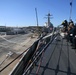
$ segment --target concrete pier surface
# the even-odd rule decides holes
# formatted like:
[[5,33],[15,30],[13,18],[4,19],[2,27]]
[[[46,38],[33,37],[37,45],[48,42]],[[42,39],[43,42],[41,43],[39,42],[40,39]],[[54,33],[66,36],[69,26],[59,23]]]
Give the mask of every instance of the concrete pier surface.
[[[34,36],[33,35],[33,33],[31,33],[22,35],[21,34],[15,35],[4,35],[0,36],[0,70],[4,67],[14,59],[25,50],[31,46],[37,39],[37,36]],[[13,63],[0,73],[0,75],[8,75],[14,67],[19,61],[21,57],[19,58],[15,61]],[[31,36],[33,36],[32,39]]]

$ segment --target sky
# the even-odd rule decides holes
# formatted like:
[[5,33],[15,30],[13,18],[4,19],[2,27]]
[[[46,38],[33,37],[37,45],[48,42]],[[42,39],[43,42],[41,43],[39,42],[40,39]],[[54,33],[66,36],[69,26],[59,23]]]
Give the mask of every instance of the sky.
[[[35,8],[37,8],[38,21],[39,25],[40,26],[44,26],[44,23],[48,20],[45,18],[48,13],[52,14],[53,16],[53,18],[49,20],[54,24],[52,25],[57,26],[61,24],[63,20],[67,19],[65,20],[69,21],[70,11],[70,6],[71,8],[70,3],[71,0],[0,0],[0,26],[16,26],[14,27],[19,26],[17,27],[21,26],[19,27],[31,26],[35,26],[37,25],[36,20],[36,15]],[[72,9],[72,19],[75,23],[76,19],[75,17],[76,13],[76,0],[73,0]]]

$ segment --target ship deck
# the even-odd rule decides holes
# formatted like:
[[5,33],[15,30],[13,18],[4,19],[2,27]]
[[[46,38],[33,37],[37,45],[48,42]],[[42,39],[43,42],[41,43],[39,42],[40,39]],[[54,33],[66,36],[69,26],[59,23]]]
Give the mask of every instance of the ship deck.
[[42,58],[42,60],[39,60],[36,65],[32,71],[30,75],[76,75],[76,50],[74,49],[72,49],[71,45],[70,47],[71,43],[68,42],[64,39],[59,40],[61,41],[55,40],[51,43],[53,44],[50,44],[48,48],[46,49],[44,54]]

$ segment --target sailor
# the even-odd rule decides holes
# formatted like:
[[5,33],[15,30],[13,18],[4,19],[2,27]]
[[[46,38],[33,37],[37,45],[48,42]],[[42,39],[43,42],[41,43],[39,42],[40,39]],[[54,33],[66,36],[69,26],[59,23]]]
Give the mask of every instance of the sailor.
[[76,49],[76,26],[74,26],[72,34],[73,34],[72,42],[72,46],[74,47],[71,48]]
[[73,40],[73,36],[74,30],[73,32],[74,28],[74,24],[72,23],[71,22],[68,28],[70,28],[68,32],[68,36],[71,43],[73,43],[72,38]]
[[70,32],[72,28],[68,26],[68,31],[66,32],[65,37],[67,41],[68,43],[70,39]]
[[68,24],[67,20],[64,20],[61,25],[63,25],[63,31],[66,32],[67,30]]
[[73,24],[75,23],[71,20],[73,19],[70,19],[69,26],[72,22]]
[[75,27],[73,23],[70,23],[69,27],[71,28],[69,32],[69,39],[72,44],[70,44],[74,47],[71,48],[76,49],[76,25]]

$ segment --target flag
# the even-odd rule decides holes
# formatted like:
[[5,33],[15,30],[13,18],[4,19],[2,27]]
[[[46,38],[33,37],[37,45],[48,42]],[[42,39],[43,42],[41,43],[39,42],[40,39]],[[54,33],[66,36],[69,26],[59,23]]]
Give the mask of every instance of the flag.
[[70,2],[70,6],[72,6],[72,2]]

